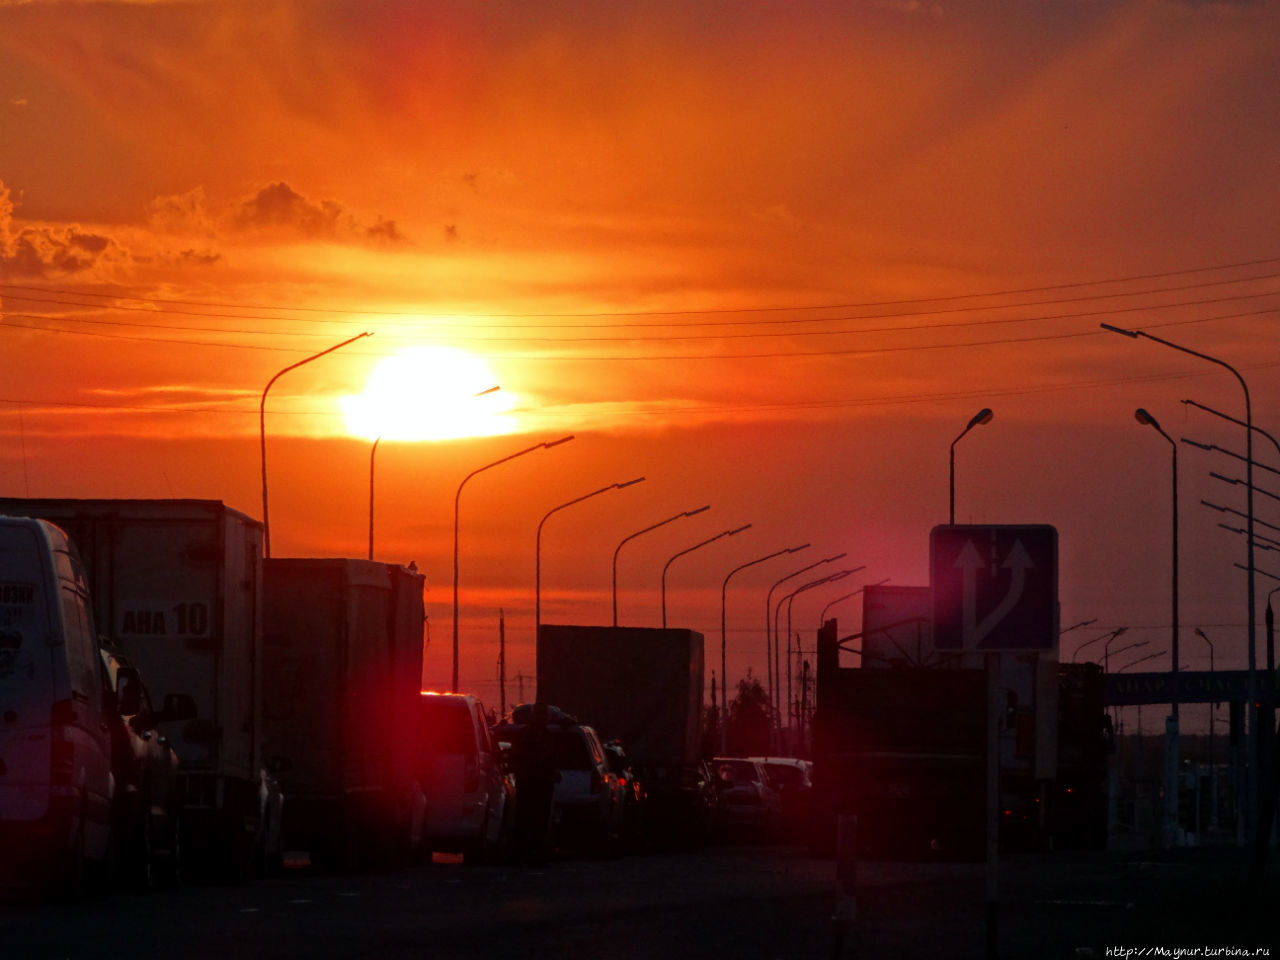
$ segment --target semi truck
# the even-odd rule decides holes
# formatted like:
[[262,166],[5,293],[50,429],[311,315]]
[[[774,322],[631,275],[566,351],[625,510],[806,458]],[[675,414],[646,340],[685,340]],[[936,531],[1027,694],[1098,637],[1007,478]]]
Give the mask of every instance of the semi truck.
[[424,576],[402,566],[358,559],[268,558],[264,563],[264,681],[267,692],[263,722],[263,749],[277,773],[286,799],[282,839],[287,850],[306,850],[315,864],[345,870],[396,862],[421,844],[426,803],[414,756],[422,661]]
[[620,741],[648,790],[648,824],[652,835],[696,839],[707,828],[699,803],[703,702],[704,646],[702,634],[688,629],[630,628],[542,624],[537,639],[537,700],[556,706],[595,728],[604,741]]
[[173,744],[180,762],[184,856],[189,866],[225,879],[241,879],[279,858],[281,801],[278,788],[265,763],[261,746],[263,697],[261,616],[262,524],[216,500],[1,499],[0,514],[43,518],[62,528],[77,545],[86,568],[97,626],[138,668],[155,695],[183,694],[195,701],[196,717],[162,723],[158,732]]
[[[817,707],[813,724],[815,818],[811,844],[817,853],[833,851],[839,815],[856,814],[859,853],[871,857],[981,859],[985,849],[987,687],[985,673],[956,658],[931,666],[905,659],[899,663],[865,657],[862,666],[841,666],[837,620],[828,620],[818,634]],[[1008,656],[997,663],[999,743],[999,840],[1004,850],[1095,845],[1105,833],[1106,728],[1099,672],[1032,654]]]

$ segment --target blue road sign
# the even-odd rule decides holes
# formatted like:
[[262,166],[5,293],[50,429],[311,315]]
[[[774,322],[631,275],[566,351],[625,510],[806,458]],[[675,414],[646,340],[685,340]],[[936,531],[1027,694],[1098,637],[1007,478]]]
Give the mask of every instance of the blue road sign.
[[930,560],[934,647],[941,651],[1046,651],[1056,649],[1058,592],[1057,531],[1050,525],[939,525],[930,532]]

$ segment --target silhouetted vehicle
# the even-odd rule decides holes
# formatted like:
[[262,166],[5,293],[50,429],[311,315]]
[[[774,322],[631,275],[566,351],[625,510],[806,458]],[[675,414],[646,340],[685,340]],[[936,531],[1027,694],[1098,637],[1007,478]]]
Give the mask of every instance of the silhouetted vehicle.
[[[702,758],[704,636],[691,630],[550,625],[543,623],[537,639],[537,699],[555,704],[592,725],[604,740],[621,740],[642,783],[669,791],[697,779],[696,767]],[[663,824],[661,831],[669,836],[698,834],[701,826],[696,822]],[[672,802],[661,805],[667,820],[686,811],[696,813],[695,806]]]
[[652,845],[665,849],[677,849],[700,846],[718,839],[723,831],[722,814],[716,777],[706,761],[690,765],[652,767],[645,770],[647,838]]
[[515,743],[520,739],[522,728],[530,724],[535,708],[544,710],[553,766],[558,777],[554,785],[553,802],[553,837],[557,847],[599,856],[614,855],[621,852],[624,829],[624,797],[619,778],[610,771],[603,744],[594,728],[578,723],[576,718],[553,706],[539,703],[519,705],[513,709],[509,721],[498,728],[500,740]]
[[620,741],[612,740],[603,744],[607,763],[610,770],[618,779],[623,795],[623,805],[624,841],[628,850],[637,851],[644,847],[646,835],[647,790]]
[[781,798],[769,781],[763,767],[758,761],[745,758],[714,758],[711,765],[717,776],[723,821],[727,830],[744,839],[767,839],[775,834],[781,822]]
[[489,729],[482,703],[473,695],[425,692],[420,694],[417,735],[420,776],[426,795],[426,813],[423,846],[426,851],[462,852],[467,863],[504,858],[510,845],[515,807],[515,785]]
[[603,746],[594,728],[578,724],[550,728],[555,765],[560,777],[555,786],[553,819],[557,843],[564,847],[575,848],[594,856],[613,856],[622,852],[624,825],[624,797],[619,778],[609,770]]
[[77,545],[88,577],[98,630],[128,655],[158,693],[188,693],[197,705],[197,718],[165,725],[164,731],[180,758],[186,808],[184,847],[188,866],[229,879],[245,879],[278,830],[279,791],[268,772],[261,746],[264,696],[270,691],[262,681],[261,608],[262,524],[214,500],[64,499],[7,499],[0,500],[0,513],[43,518],[60,526]]
[[97,867],[105,875],[112,849],[112,747],[99,648],[86,577],[77,552],[62,530],[44,521],[0,516],[0,868],[7,880],[25,886],[48,886],[56,893],[74,900],[84,891],[87,870]]
[[155,709],[139,672],[122,653],[103,640],[101,652],[106,687],[115,787],[112,805],[117,876],[133,889],[149,892],[155,885],[173,889],[181,882],[183,796],[179,775],[179,758],[168,739],[159,729],[160,723],[192,719],[196,712],[194,701],[186,694],[167,695],[163,709]]
[[788,839],[794,840],[807,839],[805,832],[812,810],[812,762],[803,759],[782,757],[753,757],[762,765],[771,785],[779,792],[781,803],[781,819],[780,824],[783,835]]
[[397,864],[410,856],[421,839],[426,800],[416,768],[414,743],[421,687],[424,576],[399,565],[348,558],[268,558],[263,561],[263,646],[262,683],[266,690],[262,737],[263,751],[277,770],[284,795],[283,830],[287,850],[308,850],[314,864],[345,870]]

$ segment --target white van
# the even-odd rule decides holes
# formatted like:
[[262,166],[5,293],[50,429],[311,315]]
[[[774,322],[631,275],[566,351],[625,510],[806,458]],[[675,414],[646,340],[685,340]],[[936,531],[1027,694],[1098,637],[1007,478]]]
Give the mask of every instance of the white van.
[[41,520],[0,516],[0,852],[0,865],[18,884],[51,883],[54,889],[73,898],[82,891],[87,866],[108,864],[112,851],[111,808],[112,799],[111,748],[102,666],[85,573],[72,544],[58,527]]

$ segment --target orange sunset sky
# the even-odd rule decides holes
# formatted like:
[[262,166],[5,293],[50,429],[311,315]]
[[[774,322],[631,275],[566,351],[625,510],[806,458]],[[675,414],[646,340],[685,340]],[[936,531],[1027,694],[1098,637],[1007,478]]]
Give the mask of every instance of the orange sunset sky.
[[[662,564],[684,547],[750,521],[752,529],[682,560],[669,574],[668,621],[707,634],[708,672],[719,667],[721,581],[738,564],[799,542],[810,550],[736,576],[727,596],[729,680],[764,671],[765,591],[791,569],[844,550],[864,574],[795,600],[793,615],[809,646],[823,605],[864,582],[927,585],[929,528],[947,520],[949,444],[981,406],[996,416],[957,445],[956,515],[964,523],[1053,523],[1060,533],[1062,626],[1097,618],[1064,638],[1064,660],[1083,639],[1124,625],[1153,652],[1167,645],[1170,617],[1169,445],[1132,415],[1145,406],[1169,432],[1243,453],[1243,429],[1180,402],[1186,398],[1243,417],[1240,385],[1223,369],[1152,343],[1101,332],[1100,321],[1142,329],[1233,363],[1250,384],[1255,424],[1280,433],[1280,3],[782,3],[76,2],[0,0],[0,491],[7,496],[214,498],[261,518],[257,402],[277,370],[366,330],[372,335],[280,378],[267,403],[273,556],[365,555],[371,438],[376,435],[377,557],[416,564],[429,576],[426,683],[449,682],[454,492],[471,469],[570,432],[576,440],[485,472],[467,485],[460,511],[462,685],[495,703],[499,611],[505,611],[509,675],[533,676],[534,531],[551,507],[613,482],[648,479],[555,515],[543,531],[543,621],[608,623],[613,550],[625,536],[682,510],[712,507],[629,543],[619,560],[620,623],[657,626]],[[1208,474],[1244,475],[1238,458],[1180,446],[1183,663],[1207,670],[1209,653],[1192,626],[1216,640],[1218,666],[1244,667],[1245,545],[1201,499],[1242,511],[1244,492]],[[1259,535],[1280,539],[1280,502],[1258,494]],[[851,633],[861,614],[852,600],[832,610]],[[1280,575],[1280,554],[1259,548],[1256,566]],[[1275,580],[1258,575],[1258,620]],[[1257,486],[1280,493],[1280,476],[1260,469]],[[1260,440],[1256,459],[1280,467],[1280,454]]]

